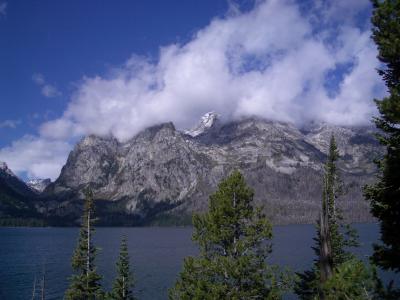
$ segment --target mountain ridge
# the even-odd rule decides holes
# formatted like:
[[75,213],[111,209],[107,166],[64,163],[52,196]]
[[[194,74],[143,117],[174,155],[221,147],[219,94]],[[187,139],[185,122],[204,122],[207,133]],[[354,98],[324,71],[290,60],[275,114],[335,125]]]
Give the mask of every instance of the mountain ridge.
[[308,223],[316,218],[320,201],[322,171],[326,156],[325,150],[331,133],[335,133],[342,159],[338,165],[343,174],[347,192],[342,205],[347,218],[352,221],[362,221],[371,220],[367,204],[362,198],[362,186],[374,180],[376,169],[372,159],[382,154],[382,150],[372,136],[372,127],[348,128],[337,126],[314,126],[305,131],[291,124],[252,117],[214,125],[216,117],[200,134],[189,135],[184,131],[180,131],[170,122],[148,127],[126,142],[120,142],[112,137],[100,137],[92,135],[83,138],[71,152],[59,178],[48,186],[42,194],[44,210],[52,214],[73,219],[77,218],[84,189],[90,186],[104,207],[104,219],[109,219],[107,212],[112,211],[119,216],[123,214],[129,222],[155,222],[159,219],[177,218],[190,215],[195,211],[207,210],[208,195],[214,191],[219,181],[235,169],[242,171],[255,191],[256,202],[265,206],[267,215],[276,223]]

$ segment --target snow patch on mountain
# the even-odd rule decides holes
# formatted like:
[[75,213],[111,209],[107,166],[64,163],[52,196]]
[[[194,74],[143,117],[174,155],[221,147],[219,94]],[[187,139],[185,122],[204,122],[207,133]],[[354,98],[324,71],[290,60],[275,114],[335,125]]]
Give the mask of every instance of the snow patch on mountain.
[[27,185],[34,191],[39,193],[43,192],[46,187],[51,183],[51,180],[47,178],[48,179],[32,179],[26,182]]
[[199,136],[200,135],[204,133],[212,127],[215,123],[219,116],[217,113],[213,112],[209,112],[204,115],[201,118],[198,124],[193,128],[189,130],[184,131],[184,133],[193,137]]

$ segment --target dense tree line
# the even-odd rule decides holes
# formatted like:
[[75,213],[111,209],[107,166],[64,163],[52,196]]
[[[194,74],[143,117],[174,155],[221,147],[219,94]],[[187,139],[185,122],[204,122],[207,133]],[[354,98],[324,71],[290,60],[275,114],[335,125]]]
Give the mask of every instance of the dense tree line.
[[17,218],[8,217],[4,218],[0,218],[0,227],[43,227],[47,225],[47,224],[44,220],[35,218]]

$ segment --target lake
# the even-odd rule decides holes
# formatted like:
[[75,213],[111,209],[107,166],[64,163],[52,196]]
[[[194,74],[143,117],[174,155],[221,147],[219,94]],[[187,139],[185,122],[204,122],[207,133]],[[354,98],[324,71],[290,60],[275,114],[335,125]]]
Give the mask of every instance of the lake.
[[[191,240],[192,228],[160,227],[147,227],[143,228],[96,228],[94,242],[100,249],[96,262],[99,273],[104,276],[103,283],[106,288],[110,288],[115,272],[115,262],[118,256],[121,235],[127,235],[132,267],[134,271],[136,286],[136,294],[139,299],[166,299],[168,288],[172,286],[182,266],[184,257],[197,254],[197,248]],[[68,285],[68,278],[72,272],[70,261],[78,236],[78,228],[0,228],[0,299],[30,299],[35,276],[40,277],[44,266],[46,270],[46,299],[62,299],[64,292]],[[289,225],[274,227],[273,251],[269,262],[283,266],[288,266],[297,271],[303,270],[311,266],[314,256],[311,246],[314,245],[313,239],[315,232],[313,225]],[[372,244],[378,240],[379,229],[377,224],[357,224],[353,226],[358,230],[362,246],[354,252],[360,257],[365,258],[372,253]]]

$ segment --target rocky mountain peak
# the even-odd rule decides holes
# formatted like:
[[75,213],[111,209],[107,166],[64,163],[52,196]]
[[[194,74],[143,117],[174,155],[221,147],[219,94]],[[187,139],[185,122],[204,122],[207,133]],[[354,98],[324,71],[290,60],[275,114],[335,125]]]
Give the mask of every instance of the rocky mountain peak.
[[41,179],[37,178],[39,179],[32,179],[26,182],[27,185],[35,192],[39,193],[43,192],[46,187],[51,183],[51,180],[49,178],[45,179]]
[[278,223],[307,222],[316,218],[320,201],[322,172],[326,157],[326,152],[331,134],[335,135],[342,156],[339,167],[347,184],[347,192],[343,208],[354,222],[368,219],[368,208],[362,196],[362,186],[371,181],[376,170],[372,160],[382,152],[368,129],[315,124],[307,131],[298,128],[293,124],[252,117],[221,123],[217,113],[209,112],[203,116],[197,126],[185,132],[177,131],[172,123],[165,123],[146,128],[128,141],[121,142],[111,137],[88,136],[80,141],[71,153],[58,179],[47,187],[40,197],[49,197],[45,203],[53,207],[53,214],[63,216],[77,216],[77,205],[81,203],[84,187],[91,186],[95,197],[111,210],[104,210],[101,216],[105,222],[111,219],[119,220],[124,213],[130,222],[146,222],[150,220],[187,216],[194,211],[201,211],[207,208],[208,195],[214,191],[219,181],[235,169],[242,171],[255,192],[256,201],[268,207],[269,218]]
[[4,172],[4,173],[9,175],[10,176],[16,177],[14,173],[11,170],[6,163],[7,162],[4,162],[0,161],[0,170]]
[[200,135],[204,133],[212,127],[218,119],[220,115],[215,112],[208,112],[202,116],[200,120],[196,125],[196,126],[189,130],[186,130],[184,133],[193,137],[199,136]]

